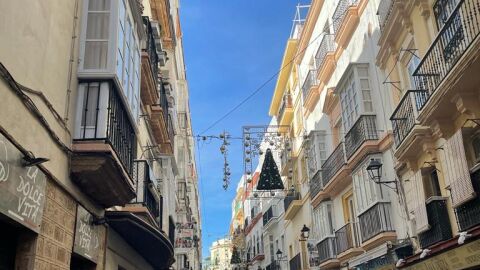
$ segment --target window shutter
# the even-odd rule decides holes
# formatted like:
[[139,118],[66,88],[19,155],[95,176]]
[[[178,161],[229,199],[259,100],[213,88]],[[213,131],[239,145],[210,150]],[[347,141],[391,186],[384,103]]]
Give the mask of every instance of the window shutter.
[[415,179],[411,177],[410,179],[405,179],[404,182],[405,192],[406,202],[409,214],[414,212],[417,205],[416,188],[415,189],[416,182],[415,184]]
[[448,140],[445,146],[446,155],[445,156],[446,171],[445,176],[446,185],[450,187],[452,202],[453,207],[457,207],[474,198],[476,194],[473,188],[463,143],[462,129],[460,129]]
[[416,191],[416,201],[417,203],[414,212],[416,224],[416,232],[419,233],[429,230],[428,218],[425,201],[425,196],[422,177],[421,168],[415,173],[414,180]]

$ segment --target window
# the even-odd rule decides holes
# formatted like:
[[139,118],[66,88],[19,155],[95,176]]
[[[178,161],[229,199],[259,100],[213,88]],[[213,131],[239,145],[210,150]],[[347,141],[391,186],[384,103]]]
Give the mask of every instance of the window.
[[[378,202],[388,200],[388,193],[385,186],[377,184],[369,178],[368,173],[366,169],[370,161],[370,157],[368,157],[363,164],[359,166],[357,170],[353,172],[353,187],[355,200],[357,208],[357,215],[361,214],[372,206]],[[377,159],[381,161],[378,157]]]
[[325,161],[327,157],[326,140],[326,136],[325,131],[315,131],[311,133],[310,138],[310,144],[308,150],[308,160],[307,158],[308,165],[308,169],[309,177],[312,178],[317,171],[320,170],[322,165]]
[[83,67],[86,69],[103,69],[107,68],[107,62],[109,41],[110,11],[110,0],[91,0],[88,2],[87,15],[87,20],[85,42],[85,52],[83,62]]
[[373,102],[371,92],[371,85],[369,75],[369,67],[365,64],[358,64],[347,69],[345,77],[341,79],[340,86],[340,98],[342,110],[342,119],[344,131],[348,132],[358,118],[363,113],[373,113],[374,111]]
[[412,56],[407,66],[408,74],[410,82],[410,85],[411,89],[415,89],[415,79],[413,75],[420,62],[420,59],[417,57],[413,55]]
[[428,198],[436,196],[441,196],[441,192],[438,177],[436,168],[429,168],[427,172],[423,175],[423,181],[425,193],[425,198],[429,199]]
[[109,79],[113,77],[117,77],[118,88],[123,94],[128,104],[133,119],[138,119],[140,103],[139,95],[140,87],[140,42],[137,36],[136,25],[143,26],[142,22],[135,22],[136,17],[126,0],[110,1],[112,0],[89,0],[85,2],[85,9],[81,37],[80,54],[81,62],[78,70],[80,77],[87,78],[91,77],[93,72],[97,72],[102,75],[105,75],[105,79]]
[[319,239],[315,239],[320,241],[329,236],[334,235],[333,217],[333,213],[332,215],[333,210],[332,201],[323,202],[313,210],[313,221],[314,235]]

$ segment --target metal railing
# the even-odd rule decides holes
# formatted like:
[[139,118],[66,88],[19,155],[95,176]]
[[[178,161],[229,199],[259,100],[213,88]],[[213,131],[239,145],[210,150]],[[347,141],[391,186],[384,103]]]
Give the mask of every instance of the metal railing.
[[394,229],[391,220],[391,207],[390,203],[383,202],[379,202],[365,212],[360,215],[359,218],[360,231],[362,242],[364,242],[379,234],[383,232],[394,231]]
[[[456,208],[456,213],[458,224],[460,231],[465,231],[475,226],[480,224],[480,196],[477,195],[475,198],[467,202]],[[476,193],[480,195],[480,171],[477,171],[471,175],[472,184]]]
[[355,228],[356,224],[354,223],[347,223],[342,227],[335,232],[336,241],[337,247],[337,254],[339,254],[352,248],[356,247],[359,243]]
[[437,0],[433,6],[433,10],[434,14],[437,24],[438,29],[441,29],[445,24],[448,19],[457,6],[459,2],[459,0]]
[[302,91],[304,100],[304,102],[307,100],[312,88],[313,87],[318,85],[318,81],[316,76],[317,74],[316,70],[314,69],[312,69],[308,72],[302,87]]
[[169,109],[168,100],[168,99],[163,81],[160,78],[159,97],[159,104],[161,107],[163,112],[163,116],[165,121],[165,124],[168,120]]
[[345,150],[344,143],[340,143],[331,154],[327,159],[322,166],[322,187],[326,186],[337,172],[346,164]]
[[426,98],[425,91],[408,90],[405,94],[395,109],[390,119],[392,123],[394,139],[397,147],[402,143],[416,124],[416,119],[418,115],[417,107],[412,105],[415,104],[422,103]]
[[319,170],[310,181],[310,196],[312,199],[323,189],[322,176],[322,172]]
[[284,201],[284,205],[285,213],[288,209],[288,208],[294,200],[300,200],[300,196],[299,192],[294,192],[294,194],[293,195],[289,195],[285,196]]
[[324,239],[317,244],[317,248],[319,255],[319,262],[323,262],[330,259],[335,259],[336,257],[337,252],[336,247],[337,246],[335,237],[331,236]]
[[300,270],[302,269],[301,264],[301,255],[299,252],[297,255],[292,258],[289,262],[290,270]]
[[447,207],[447,203],[445,199],[441,197],[438,199],[430,200],[426,205],[428,220],[429,226],[430,224],[430,229],[424,232],[418,234],[418,238],[422,249],[432,245],[439,242],[447,240],[452,238],[452,233],[450,224],[449,219]]
[[133,171],[134,184],[134,188],[136,193],[136,197],[130,202],[135,203],[140,203],[146,207],[154,218],[157,223],[158,221],[160,212],[159,209],[159,203],[157,200],[155,195],[152,190],[154,190],[154,184],[152,180],[150,168],[146,160],[139,160],[134,162]]
[[152,27],[148,16],[143,16],[143,22],[145,26],[146,30],[146,34],[147,38],[146,43],[146,47],[141,50],[148,53],[149,58],[150,66],[154,81],[156,90],[158,83],[158,65],[159,59],[154,37]]
[[281,105],[279,111],[278,116],[278,120],[279,118],[280,122],[283,117],[284,113],[287,108],[292,108],[292,98],[290,94],[287,94],[283,96]]
[[275,216],[273,212],[273,208],[274,207],[270,206],[267,211],[263,214],[263,226],[265,226],[271,219],[275,217]]
[[478,10],[478,0],[458,0],[458,4],[450,13],[447,19],[441,22],[443,26],[414,73],[416,89],[425,91],[426,95],[425,101],[417,104],[417,109],[421,110],[428,101],[430,97],[444,80],[473,42],[480,33],[480,13]]
[[[82,120],[80,128],[74,139],[76,141],[103,140],[111,146],[117,155],[124,168],[130,176],[132,175],[133,161],[136,154],[136,137],[134,129],[124,105],[112,81],[101,81],[93,82],[85,83],[85,98],[82,109]],[[101,87],[105,84],[109,84],[107,88]],[[103,101],[109,104],[102,104]],[[104,96],[108,98],[104,101]]]
[[338,31],[343,23],[345,16],[346,18],[347,11],[351,6],[355,6],[358,4],[359,0],[340,0],[333,14],[332,19],[333,28],[335,35],[339,32]]
[[363,115],[359,117],[359,118],[346,134],[345,139],[345,146],[346,156],[348,160],[360,147],[364,142],[371,140],[378,140],[378,134],[376,126],[376,115]]
[[315,57],[315,63],[317,71],[319,72],[324,63],[326,56],[329,52],[333,52],[336,48],[334,40],[334,35],[330,34],[325,34],[323,37],[321,42],[317,50]]
[[379,6],[377,13],[377,14],[379,18],[380,31],[384,32],[383,31],[383,30],[386,24],[387,23],[393,9],[393,6],[396,0],[381,0]]

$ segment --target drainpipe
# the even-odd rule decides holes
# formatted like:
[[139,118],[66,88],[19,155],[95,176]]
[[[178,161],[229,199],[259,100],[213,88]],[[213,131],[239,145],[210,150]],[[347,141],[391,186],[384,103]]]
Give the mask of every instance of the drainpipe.
[[76,45],[75,47],[77,37],[76,34],[77,23],[78,17],[78,0],[75,0],[74,11],[73,21],[72,26],[72,31],[71,42],[70,51],[69,66],[67,78],[67,91],[65,104],[66,104],[64,115],[64,120],[67,124],[68,123],[69,117],[70,103],[72,78],[73,74],[73,66],[75,62],[75,51]]

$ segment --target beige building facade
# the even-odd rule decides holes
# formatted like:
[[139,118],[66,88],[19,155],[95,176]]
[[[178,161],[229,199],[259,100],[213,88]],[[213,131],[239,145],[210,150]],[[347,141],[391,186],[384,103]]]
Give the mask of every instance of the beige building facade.
[[[191,232],[188,262],[200,270],[200,216],[193,147],[189,110],[177,104],[188,104],[182,49],[177,44],[181,36],[177,1],[79,0],[61,4],[49,2],[27,3],[22,1],[4,2],[0,4],[2,19],[0,50],[1,71],[0,92],[3,99],[0,116],[0,226],[2,230],[2,242],[0,246],[0,269],[158,269],[183,268],[175,260],[175,242],[181,235],[175,234],[182,228]],[[182,148],[190,154],[190,159],[183,161],[177,147],[180,136],[189,138],[189,146]],[[190,189],[180,189],[180,169],[187,171]],[[188,207],[195,220],[185,225],[179,212]],[[166,76],[179,68],[183,67],[182,79]],[[191,203],[181,205],[185,192],[189,194]],[[167,54],[178,55],[167,60]]]

